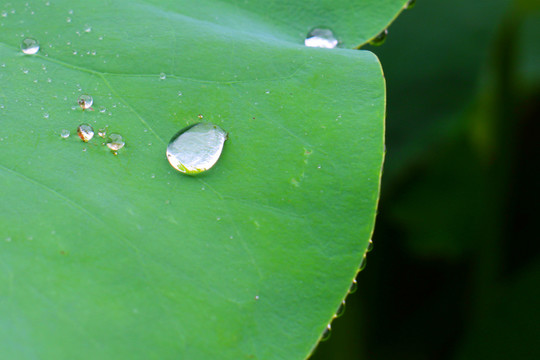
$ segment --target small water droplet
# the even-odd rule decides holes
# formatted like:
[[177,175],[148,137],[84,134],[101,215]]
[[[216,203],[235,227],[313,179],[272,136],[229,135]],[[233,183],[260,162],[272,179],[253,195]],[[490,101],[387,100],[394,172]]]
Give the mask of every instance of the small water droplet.
[[198,114],[198,118],[201,119],[205,118],[204,117],[202,114]]
[[371,252],[372,251],[374,246],[373,243],[372,239],[370,239],[368,244],[367,251],[367,252]]
[[113,133],[109,135],[109,138],[107,144],[106,144],[108,148],[115,152],[124,147],[125,143],[122,136],[118,134]]
[[98,39],[98,40],[102,41],[100,40],[103,40],[103,36],[99,36]]
[[3,17],[7,17],[7,15],[8,15],[6,11],[5,10],[1,12],[1,16]]
[[341,316],[345,313],[345,309],[346,305],[345,300],[343,300],[337,310],[334,317],[336,318]]
[[166,74],[162,72],[161,74],[160,72],[159,78],[160,76],[160,80],[165,80],[166,78]]
[[105,113],[107,109],[103,106],[100,106],[99,111],[101,113]]
[[416,4],[416,0],[410,0],[405,4],[404,9],[407,10],[412,9]]
[[35,39],[31,38],[27,38],[22,41],[21,45],[21,49],[24,54],[31,55],[35,54],[39,51],[40,47],[38,41]]
[[356,279],[353,279],[352,283],[349,289],[349,293],[351,294],[356,292],[358,285],[357,287],[357,283]]
[[187,174],[194,175],[205,171],[213,167],[220,157],[224,143],[227,139],[228,135],[223,129],[216,125],[209,123],[200,123],[186,127],[181,130],[172,137],[167,148],[167,158],[172,167],[179,171]]
[[50,2],[48,0],[45,4],[46,6],[50,6]]
[[101,138],[105,138],[106,136],[106,129],[104,128],[102,128],[98,130],[98,134]]
[[334,48],[338,45],[338,41],[333,33],[331,29],[325,28],[315,28],[310,31],[306,37],[305,42],[305,46],[311,47],[328,48]]
[[92,31],[92,30],[91,26],[87,25],[85,25],[84,32],[88,33]]
[[388,32],[388,29],[385,29],[370,41],[369,44],[373,46],[381,46],[386,40]]
[[8,237],[4,240],[7,242],[11,242],[12,238],[11,240],[11,237]]
[[179,91],[178,94],[178,96],[182,96],[183,95],[181,91]]
[[86,142],[90,141],[93,137],[94,135],[94,131],[92,127],[90,125],[86,124],[82,124],[78,127],[77,131],[78,135],[81,139],[82,141]]
[[79,106],[84,110],[89,108],[91,107],[93,103],[93,99],[92,96],[85,94],[79,96],[78,101]]
[[43,116],[46,120],[47,119],[49,118],[49,113],[44,113]]
[[66,20],[67,23],[71,23],[72,19],[69,17],[67,17]]
[[259,295],[256,295],[255,298],[255,300],[259,300]]
[[367,258],[366,254],[364,254],[361,262],[359,266],[359,270],[357,271],[362,271],[366,266],[367,262]]
[[70,131],[66,129],[63,129],[60,134],[61,137],[65,139],[69,137],[70,135]]
[[268,90],[264,92],[266,93],[264,94],[270,94],[270,91]]
[[332,325],[328,324],[325,329],[321,337],[320,341],[325,341],[329,339],[331,335],[331,326]]

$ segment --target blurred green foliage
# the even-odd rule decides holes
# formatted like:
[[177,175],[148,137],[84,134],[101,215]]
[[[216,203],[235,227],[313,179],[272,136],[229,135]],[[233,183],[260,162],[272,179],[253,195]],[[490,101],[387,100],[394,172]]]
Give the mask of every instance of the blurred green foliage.
[[390,28],[386,43],[379,48],[368,47],[380,57],[386,76],[388,92],[387,117],[387,153],[379,213],[374,238],[375,249],[368,257],[368,266],[358,277],[359,291],[348,297],[346,315],[334,321],[331,340],[321,343],[312,359],[540,359],[540,347],[537,340],[540,331],[540,250],[534,231],[538,213],[538,133],[540,112],[540,1],[466,1],[424,1],[402,14]]

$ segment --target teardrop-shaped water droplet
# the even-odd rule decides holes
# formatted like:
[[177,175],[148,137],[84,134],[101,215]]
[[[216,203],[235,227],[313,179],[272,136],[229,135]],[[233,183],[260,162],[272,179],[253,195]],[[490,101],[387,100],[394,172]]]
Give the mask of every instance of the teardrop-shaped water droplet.
[[328,48],[334,48],[338,45],[338,41],[331,30],[327,28],[315,28],[310,31],[306,37],[305,42],[305,46],[311,47]]
[[80,137],[82,141],[86,142],[90,141],[93,137],[94,136],[94,132],[93,127],[87,124],[82,124],[78,127],[77,132],[79,137]]
[[60,134],[61,137],[65,139],[69,137],[70,135],[70,131],[66,129],[63,129]]
[[328,324],[325,329],[321,337],[320,341],[325,341],[329,339],[331,335],[331,326],[332,325]]
[[370,41],[369,44],[373,46],[381,46],[386,40],[388,32],[388,29],[385,29]]
[[167,158],[170,164],[177,170],[184,173],[194,175],[205,171],[211,168],[218,160],[221,154],[224,143],[227,139],[227,132],[218,126],[210,123],[200,123],[187,127],[181,130],[171,138],[167,148]]
[[404,9],[407,10],[412,9],[416,4],[416,0],[410,0],[405,4]]
[[22,41],[21,45],[21,49],[24,54],[32,55],[37,53],[38,52],[40,48],[39,44],[37,40],[32,38],[27,38]]
[[92,96],[86,94],[82,94],[84,95],[79,96],[78,101],[79,106],[84,110],[89,108],[91,107],[93,103],[93,99]]
[[113,151],[117,151],[122,148],[124,147],[125,143],[121,135],[113,133],[109,135],[109,138],[107,143],[107,147]]

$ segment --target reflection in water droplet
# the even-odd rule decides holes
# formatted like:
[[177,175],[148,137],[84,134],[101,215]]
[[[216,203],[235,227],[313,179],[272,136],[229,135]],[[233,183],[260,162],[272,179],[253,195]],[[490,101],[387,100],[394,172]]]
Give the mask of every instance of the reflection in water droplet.
[[164,73],[160,73],[160,75],[159,75],[161,80],[165,80],[166,78],[166,74]]
[[98,130],[98,134],[101,138],[105,138],[106,136],[106,129],[104,128],[102,128]]
[[353,281],[350,287],[349,292],[351,294],[355,292],[356,292],[357,288],[357,283],[356,279],[353,279]]
[[368,244],[367,251],[368,252],[372,251],[373,249],[373,241],[370,239]]
[[343,300],[337,310],[334,317],[336,318],[341,316],[345,313],[345,309],[346,305],[345,300]]
[[405,4],[404,9],[407,10],[412,9],[416,4],[416,0],[410,0]]
[[66,129],[63,129],[60,134],[61,137],[65,139],[69,137],[70,135],[70,131]]
[[24,54],[32,55],[37,53],[39,51],[40,47],[38,41],[32,38],[27,38],[22,41],[21,45],[21,49]]
[[221,154],[224,143],[227,139],[227,134],[223,129],[216,125],[209,123],[199,123],[188,127],[181,130],[172,137],[167,148],[167,158],[170,164],[177,170],[187,174],[194,175],[205,171],[211,168],[218,160]]
[[93,103],[93,99],[92,96],[84,94],[80,96],[79,95],[78,102],[79,106],[84,110],[89,108],[91,107]]
[[122,136],[118,134],[113,133],[109,135],[109,138],[107,143],[107,147],[113,151],[117,151],[122,148],[124,147],[125,143],[123,140]]
[[320,341],[325,341],[329,339],[331,335],[331,326],[332,325],[328,324],[325,329],[321,337]]
[[381,46],[386,40],[388,32],[388,29],[385,29],[369,42],[370,45],[375,46]]
[[86,142],[90,141],[93,137],[94,135],[94,131],[92,127],[87,124],[83,124],[78,127],[77,132],[82,141]]
[[305,40],[305,46],[311,47],[328,48],[334,48],[338,45],[338,41],[331,30],[327,28],[315,28],[309,32]]

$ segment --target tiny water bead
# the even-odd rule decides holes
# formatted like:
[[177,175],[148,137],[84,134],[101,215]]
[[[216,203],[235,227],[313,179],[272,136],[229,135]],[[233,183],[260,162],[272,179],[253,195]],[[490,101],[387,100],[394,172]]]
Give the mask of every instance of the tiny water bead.
[[311,30],[306,37],[305,42],[305,46],[311,47],[328,48],[334,48],[338,45],[338,41],[333,33],[331,29],[325,28],[316,28]]
[[337,318],[337,317],[341,317],[345,312],[346,304],[345,300],[343,300],[337,310],[334,317]]
[[160,72],[159,78],[160,76],[160,80],[165,80],[166,78],[166,74],[162,72],[161,74]]
[[416,0],[410,0],[405,4],[404,9],[407,10],[412,9],[416,4]]
[[357,290],[357,283],[356,279],[353,279],[353,281],[349,289],[349,293],[351,294],[356,292]]
[[106,129],[104,128],[102,128],[98,130],[98,134],[101,138],[105,138],[106,136]]
[[92,96],[85,94],[81,95],[80,95],[78,99],[78,103],[79,105],[83,110],[91,108],[92,104],[93,104],[93,100]]
[[328,324],[322,334],[321,337],[320,341],[325,341],[329,339],[331,335],[331,326],[332,325]]
[[65,139],[69,137],[70,135],[70,131],[66,129],[63,129],[60,134],[61,137]]
[[124,147],[125,143],[122,136],[118,134],[112,133],[111,135],[110,133],[107,143],[107,147],[114,152],[115,152]]
[[32,38],[26,38],[22,41],[21,45],[21,49],[23,53],[28,55],[32,55],[36,54],[39,50],[40,48],[39,44],[37,40]]
[[166,153],[168,160],[172,167],[181,172],[191,175],[195,175],[208,170],[216,164],[222,152],[224,143],[228,138],[227,132],[215,124],[207,123],[197,123],[197,124],[189,126],[181,130],[172,137],[168,145]]
[[82,124],[78,127],[77,132],[79,137],[80,137],[82,141],[86,142],[90,141],[93,137],[94,136],[94,132],[93,127],[87,124]]
[[385,29],[370,41],[369,44],[373,46],[380,46],[384,44],[386,40],[388,33],[388,29]]
[[373,249],[373,242],[370,238],[367,249],[367,252],[371,252]]

